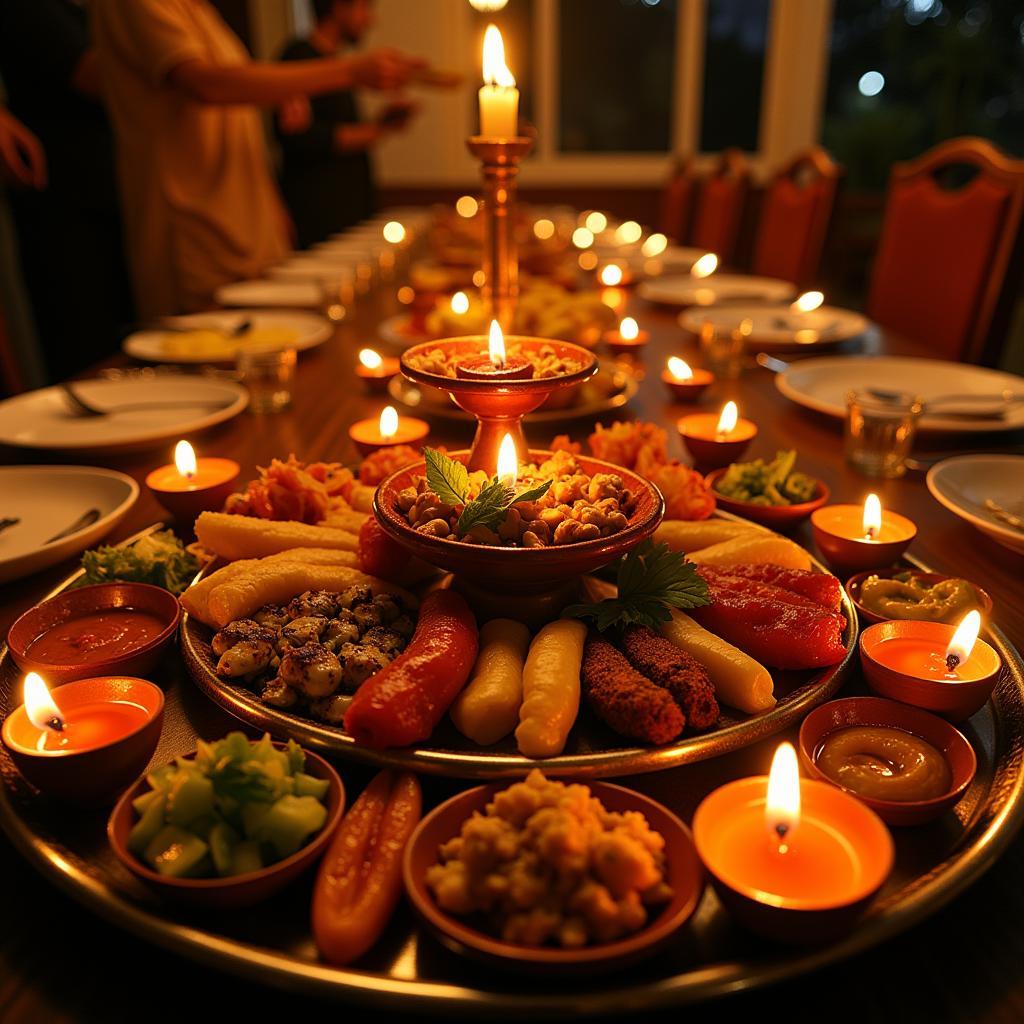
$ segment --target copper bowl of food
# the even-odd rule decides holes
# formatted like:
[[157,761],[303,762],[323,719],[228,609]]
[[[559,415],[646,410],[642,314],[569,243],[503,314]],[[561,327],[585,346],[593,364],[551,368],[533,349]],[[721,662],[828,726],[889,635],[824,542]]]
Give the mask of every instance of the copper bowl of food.
[[[894,568],[864,571],[849,578],[844,585],[863,622],[871,624],[883,622],[900,617],[893,615],[883,615],[871,609],[862,602],[863,584],[871,577],[877,577],[881,580],[892,580],[904,575],[924,587],[931,587],[961,578],[937,573],[928,573],[906,568],[894,567]],[[977,597],[976,607],[987,621],[991,616],[993,607],[992,598],[986,591],[974,584],[970,583]],[[955,622],[968,609],[960,607],[950,616],[932,620],[919,619],[915,621],[939,621],[949,624]]]
[[722,467],[713,471],[706,476],[706,481],[713,493],[718,506],[724,510],[775,530],[782,531],[793,529],[829,500],[831,490],[820,480],[816,480],[814,494],[812,500],[785,505],[766,505],[735,499],[721,493],[716,487],[729,468]]

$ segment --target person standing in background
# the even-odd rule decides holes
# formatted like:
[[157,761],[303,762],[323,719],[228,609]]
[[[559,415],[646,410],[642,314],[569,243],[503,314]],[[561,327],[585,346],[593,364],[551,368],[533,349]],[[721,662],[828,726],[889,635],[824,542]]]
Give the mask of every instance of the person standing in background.
[[[405,127],[416,106],[408,100],[398,100],[388,105],[374,121],[361,121],[354,92],[344,89],[315,98],[306,116],[287,105],[278,112],[275,125],[282,153],[281,188],[296,227],[299,243],[304,249],[373,215],[377,206],[370,151],[388,135]],[[375,23],[373,0],[311,0],[317,24],[307,39],[293,39],[280,54],[283,61],[296,61],[335,55],[345,46],[357,47]]]
[[380,50],[355,58],[324,58],[283,65],[254,61],[208,0],[93,0],[93,24],[106,97],[116,132],[119,176],[130,263],[140,315],[145,318],[209,307],[219,285],[260,274],[287,253],[289,223],[272,177],[258,107],[274,107],[296,98],[360,86],[390,90],[405,83],[416,65],[392,51]]
[[95,50],[91,47],[86,9],[74,0],[1,0],[0,5],[0,69],[10,110],[34,135],[41,145],[42,174],[9,193],[23,276],[49,379],[62,379],[113,353],[134,315],[124,249],[115,171],[113,134],[100,96]]

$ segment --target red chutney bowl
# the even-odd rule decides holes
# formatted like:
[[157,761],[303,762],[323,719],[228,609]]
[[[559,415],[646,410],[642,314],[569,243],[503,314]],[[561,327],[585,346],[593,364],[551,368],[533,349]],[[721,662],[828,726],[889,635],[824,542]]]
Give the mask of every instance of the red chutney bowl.
[[712,492],[717,505],[722,509],[772,529],[781,531],[793,529],[829,500],[831,490],[821,481],[817,479],[813,498],[810,501],[783,506],[762,505],[730,498],[718,491],[716,486],[728,470],[728,466],[713,471],[706,476],[706,481]]
[[[851,697],[828,702],[813,710],[802,722],[798,742],[801,761],[808,775],[845,791],[860,800],[888,824],[895,826],[912,826],[932,821],[957,804],[973,782],[977,768],[977,758],[974,749],[964,735],[947,721],[925,711],[891,700],[874,697]],[[819,769],[817,761],[821,746],[832,733],[857,726],[874,726],[896,729],[925,740],[941,752],[950,767],[951,783],[947,792],[931,799],[912,801],[892,801],[866,796],[842,785]]]
[[549,946],[532,946],[509,942],[475,928],[473,919],[456,917],[440,908],[426,882],[427,869],[438,862],[439,847],[459,834],[464,822],[478,812],[482,813],[497,792],[508,787],[506,782],[473,788],[458,794],[436,808],[420,822],[406,846],[403,862],[404,889],[417,914],[447,948],[502,968],[536,974],[594,975],[636,963],[667,945],[676,931],[691,917],[701,900],[706,883],[690,830],[663,805],[640,793],[609,783],[587,782],[588,789],[610,812],[642,812],[650,827],[665,838],[665,876],[674,893],[666,904],[652,910],[652,917],[642,929],[619,940],[571,949]]
[[[128,836],[138,817],[131,802],[151,789],[144,777],[123,794],[111,813],[107,827],[108,842],[117,859],[133,874],[164,897],[179,903],[211,909],[232,909],[250,906],[267,899],[314,865],[322,855],[341,821],[345,809],[346,795],[341,778],[329,762],[305,749],[305,772],[319,779],[327,779],[329,784],[326,796],[327,818],[323,827],[308,843],[289,857],[256,871],[223,878],[174,878],[162,875],[151,869],[128,849]],[[276,749],[285,750],[286,744],[274,743]],[[194,750],[187,758],[196,756]]]
[[53,695],[65,719],[73,720],[76,707],[115,701],[137,705],[144,710],[143,721],[137,728],[107,743],[80,750],[38,751],[33,742],[40,732],[29,720],[22,704],[10,712],[3,723],[2,741],[16,767],[25,779],[44,794],[65,802],[93,806],[109,803],[146,768],[158,744],[163,723],[164,699],[161,689],[147,680],[123,676],[107,676],[74,681],[58,688]]
[[861,665],[866,680],[871,690],[885,697],[935,713],[951,721],[964,721],[981,709],[988,701],[1001,675],[1002,663],[997,653],[979,637],[977,645],[985,644],[992,667],[975,679],[951,681],[918,677],[890,667],[877,660],[876,654],[880,645],[890,639],[924,639],[939,650],[944,650],[952,638],[954,627],[948,624],[907,620],[889,620],[869,626],[861,632],[859,642]]
[[[29,609],[11,627],[7,638],[12,657],[21,670],[39,672],[48,684],[55,685],[92,676],[119,674],[143,677],[156,666],[164,650],[173,641],[181,615],[181,609],[177,598],[162,588],[148,584],[119,582],[93,585],[66,591]],[[115,611],[119,609],[141,612],[158,619],[162,627],[157,635],[141,640],[124,652],[116,655],[104,655],[100,648],[94,652],[95,656],[78,663],[63,663],[32,652],[33,645],[48,632],[84,616]]]

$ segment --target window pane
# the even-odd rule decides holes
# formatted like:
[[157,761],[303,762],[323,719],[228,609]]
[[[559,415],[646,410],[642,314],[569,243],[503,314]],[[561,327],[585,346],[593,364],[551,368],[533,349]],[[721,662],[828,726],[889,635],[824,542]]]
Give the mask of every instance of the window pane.
[[749,151],[757,150],[768,21],[771,0],[709,0],[706,9],[706,34],[703,106],[701,125],[701,152],[715,152],[731,146]]
[[845,168],[848,187],[864,191],[884,191],[892,163],[918,154],[945,139],[961,135],[981,135],[1017,156],[1024,155],[1024,13],[1018,3],[977,0],[835,0],[823,141]]
[[506,62],[516,79],[520,94],[520,118],[533,121],[533,102],[535,91],[533,84],[533,22],[534,0],[511,0],[503,9],[491,13],[472,11],[474,30],[475,77],[472,92],[472,122],[475,132],[478,119],[478,104],[477,91],[482,81],[482,50],[484,34],[489,23],[496,25],[501,32],[505,50]]
[[560,54],[558,59],[560,115],[559,148],[564,152],[665,152],[671,148],[677,0],[561,0],[559,31]]

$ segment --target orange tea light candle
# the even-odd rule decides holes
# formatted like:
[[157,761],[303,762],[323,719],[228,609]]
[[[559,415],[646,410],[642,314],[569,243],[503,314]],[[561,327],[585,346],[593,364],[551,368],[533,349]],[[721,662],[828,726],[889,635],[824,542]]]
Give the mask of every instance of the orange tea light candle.
[[777,749],[769,775],[738,780],[713,791],[698,807],[693,820],[694,842],[721,900],[746,927],[773,939],[790,942],[818,941],[850,928],[892,871],[894,848],[890,834],[879,817],[856,798],[826,783],[800,778],[795,749],[787,742]]
[[233,490],[240,471],[240,465],[231,459],[208,457],[197,458],[194,449],[188,441],[182,440],[176,445],[173,464],[162,466],[148,474],[145,481],[148,488],[160,504],[182,522],[194,520],[202,511],[219,511]]
[[390,380],[400,372],[400,363],[398,359],[393,357],[383,357],[373,349],[365,348],[358,353],[358,362],[355,368],[356,374],[364,383],[368,391],[372,393],[384,393]]
[[457,378],[469,380],[500,381],[531,379],[534,374],[533,364],[524,356],[507,356],[503,333],[497,321],[491,320],[488,339],[488,353],[467,356],[459,360],[455,368]]
[[621,320],[619,327],[605,332],[604,339],[610,351],[617,355],[621,355],[637,353],[650,342],[650,333],[640,328],[636,320],[631,317],[626,317]]
[[714,382],[714,375],[709,371],[700,368],[694,369],[683,359],[673,356],[668,359],[666,367],[661,374],[661,378],[675,399],[685,402],[696,402],[710,384]]
[[869,493],[863,506],[848,504],[826,506],[813,512],[811,518],[814,540],[830,567],[844,576],[889,566],[900,558],[916,535],[916,525],[909,519],[890,510],[883,510],[877,496]]
[[396,409],[387,405],[380,415],[379,419],[365,419],[354,422],[349,429],[349,435],[362,455],[366,456],[379,449],[401,445],[416,445],[429,435],[429,424],[425,421],[417,418],[399,416]]
[[718,468],[729,464],[739,459],[757,434],[757,426],[752,421],[740,418],[735,401],[728,401],[719,414],[692,414],[682,418],[677,423],[677,428],[696,465],[705,468]]

